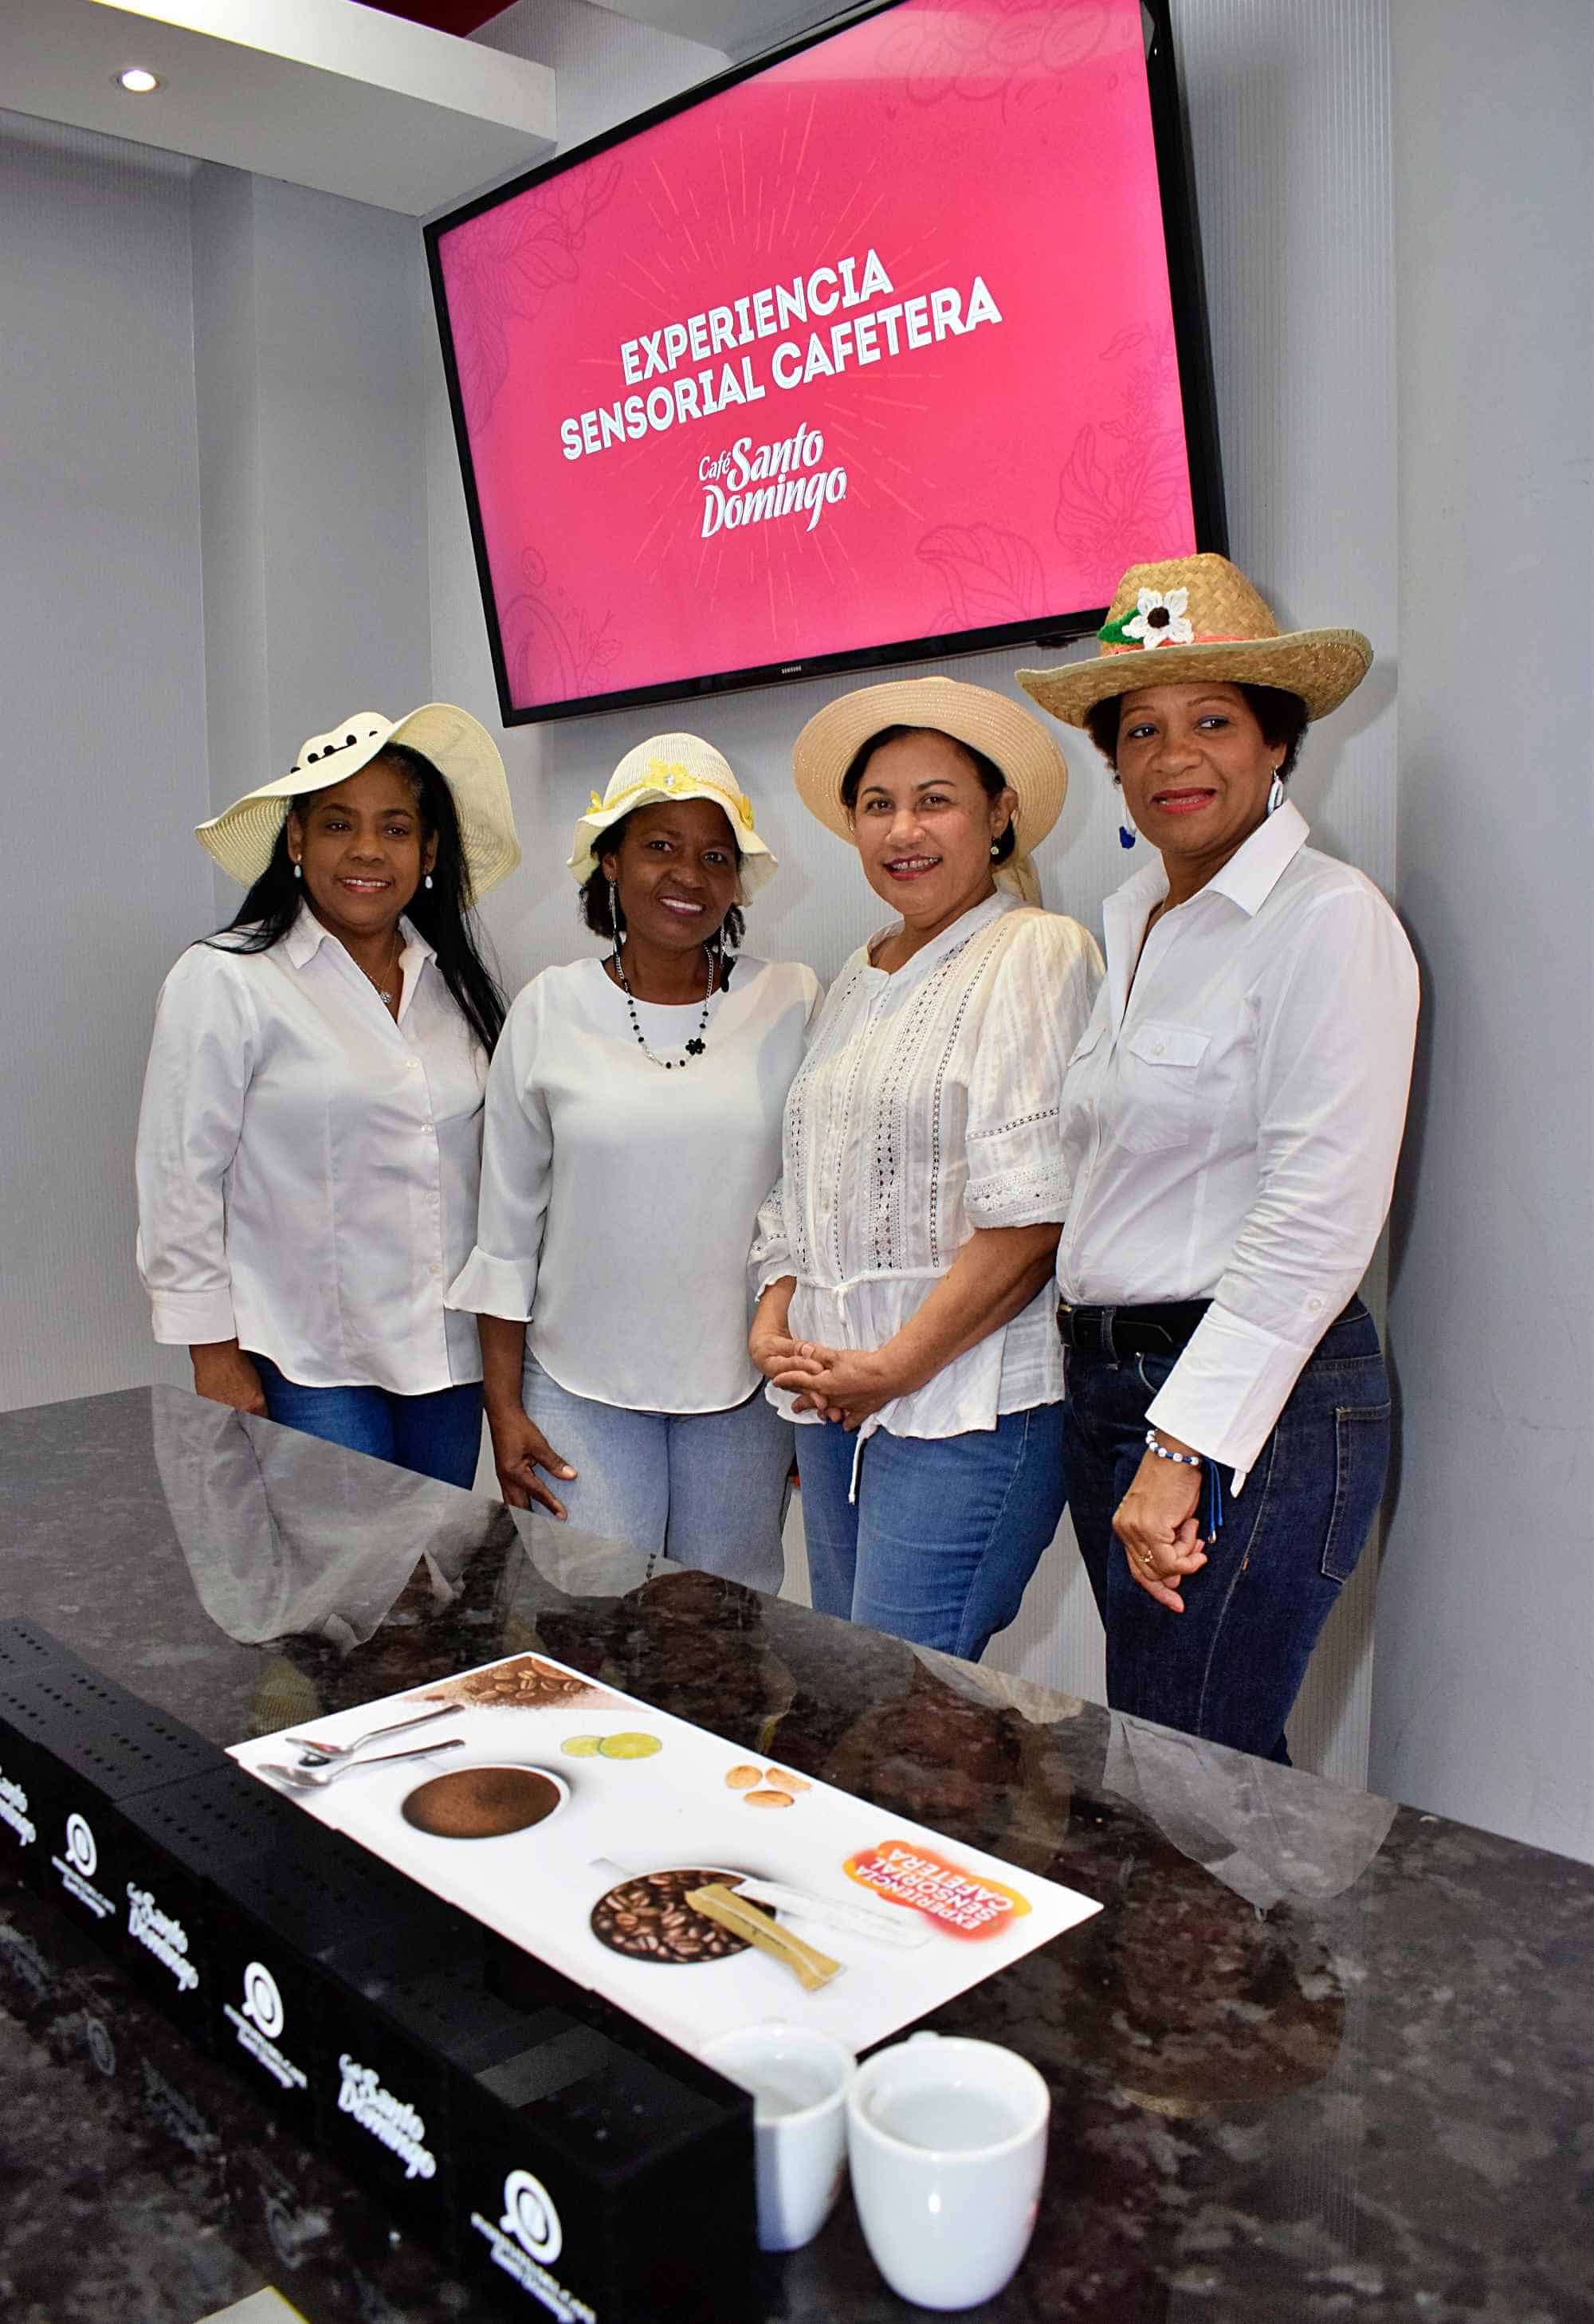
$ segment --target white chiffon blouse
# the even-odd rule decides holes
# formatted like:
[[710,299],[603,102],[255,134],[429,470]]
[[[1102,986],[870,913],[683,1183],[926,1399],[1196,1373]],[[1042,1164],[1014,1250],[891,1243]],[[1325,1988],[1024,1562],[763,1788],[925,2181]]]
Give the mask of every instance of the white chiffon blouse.
[[[1069,1194],[1058,1123],[1065,1064],[1087,1022],[1102,970],[1097,945],[1080,924],[998,894],[970,911],[891,974],[873,966],[868,945],[851,956],[830,991],[786,1104],[780,1179],[761,1211],[751,1265],[755,1292],[792,1275],[791,1336],[852,1349],[873,1349],[892,1337],[919,1307],[974,1231],[1063,1221]],[[1062,1398],[1064,1376],[1050,1283],[1020,1314],[866,1422],[900,1435],[938,1438],[995,1426],[1000,1416]],[[801,1425],[817,1416],[791,1413],[791,1394],[770,1386],[769,1397]]]
[[779,1168],[781,1112],[821,989],[810,968],[740,956],[729,989],[711,1000],[702,1056],[686,1055],[700,1024],[697,1008],[636,1004],[647,1047],[676,1065],[667,1073],[639,1045],[623,995],[595,957],[548,969],[531,981],[514,1001],[489,1074],[477,1243],[447,1295],[452,1308],[528,1322],[527,1350],[563,1388],[594,1401],[633,1410],[680,1414],[724,1410],[746,1400],[761,1380],[746,1351],[751,1313],[745,1264],[760,1202]]

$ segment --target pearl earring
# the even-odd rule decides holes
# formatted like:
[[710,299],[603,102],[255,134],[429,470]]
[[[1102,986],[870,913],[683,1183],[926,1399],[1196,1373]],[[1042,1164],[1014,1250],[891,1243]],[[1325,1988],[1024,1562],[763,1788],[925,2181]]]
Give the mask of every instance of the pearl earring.
[[293,877],[296,881],[302,880],[302,872],[300,863],[297,860],[293,862],[292,872]]
[[1000,844],[994,841],[990,847],[990,853],[991,860],[998,860],[1000,856]]
[[433,890],[434,883],[432,875],[429,872],[424,875],[423,885],[424,889],[428,891]]

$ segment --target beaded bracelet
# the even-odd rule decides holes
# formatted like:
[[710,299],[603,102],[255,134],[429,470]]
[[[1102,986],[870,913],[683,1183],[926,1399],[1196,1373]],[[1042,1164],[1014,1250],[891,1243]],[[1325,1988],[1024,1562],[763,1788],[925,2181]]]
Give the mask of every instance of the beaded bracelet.
[[1147,1427],[1145,1441],[1148,1449],[1160,1459],[1181,1465],[1201,1468],[1205,1465],[1202,1455],[1176,1452],[1161,1443],[1155,1427]]

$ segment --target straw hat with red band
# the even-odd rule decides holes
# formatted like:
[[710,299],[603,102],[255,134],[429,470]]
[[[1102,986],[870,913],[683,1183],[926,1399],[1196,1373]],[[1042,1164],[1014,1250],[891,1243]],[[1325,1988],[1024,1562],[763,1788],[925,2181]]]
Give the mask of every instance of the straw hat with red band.
[[1321,629],[1282,633],[1269,606],[1243,573],[1225,558],[1210,553],[1129,567],[1112,601],[1095,659],[1043,670],[1019,669],[1016,678],[1032,697],[1059,720],[1083,729],[1097,703],[1147,686],[1208,680],[1271,687],[1298,696],[1313,719],[1324,716],[1344,700],[1366,675],[1374,657],[1368,640],[1351,629]]

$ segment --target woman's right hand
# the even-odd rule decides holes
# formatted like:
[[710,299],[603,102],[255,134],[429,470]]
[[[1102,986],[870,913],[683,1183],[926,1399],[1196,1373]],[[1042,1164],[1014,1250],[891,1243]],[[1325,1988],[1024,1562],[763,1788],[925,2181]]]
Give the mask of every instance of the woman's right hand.
[[250,1358],[235,1341],[193,1345],[190,1349],[196,1394],[203,1397],[257,1416],[267,1416],[267,1406],[259,1374]]
[[524,1508],[536,1503],[563,1522],[567,1509],[539,1477],[539,1469],[566,1480],[575,1479],[578,1472],[563,1460],[521,1408],[487,1416],[502,1500],[511,1507]]

